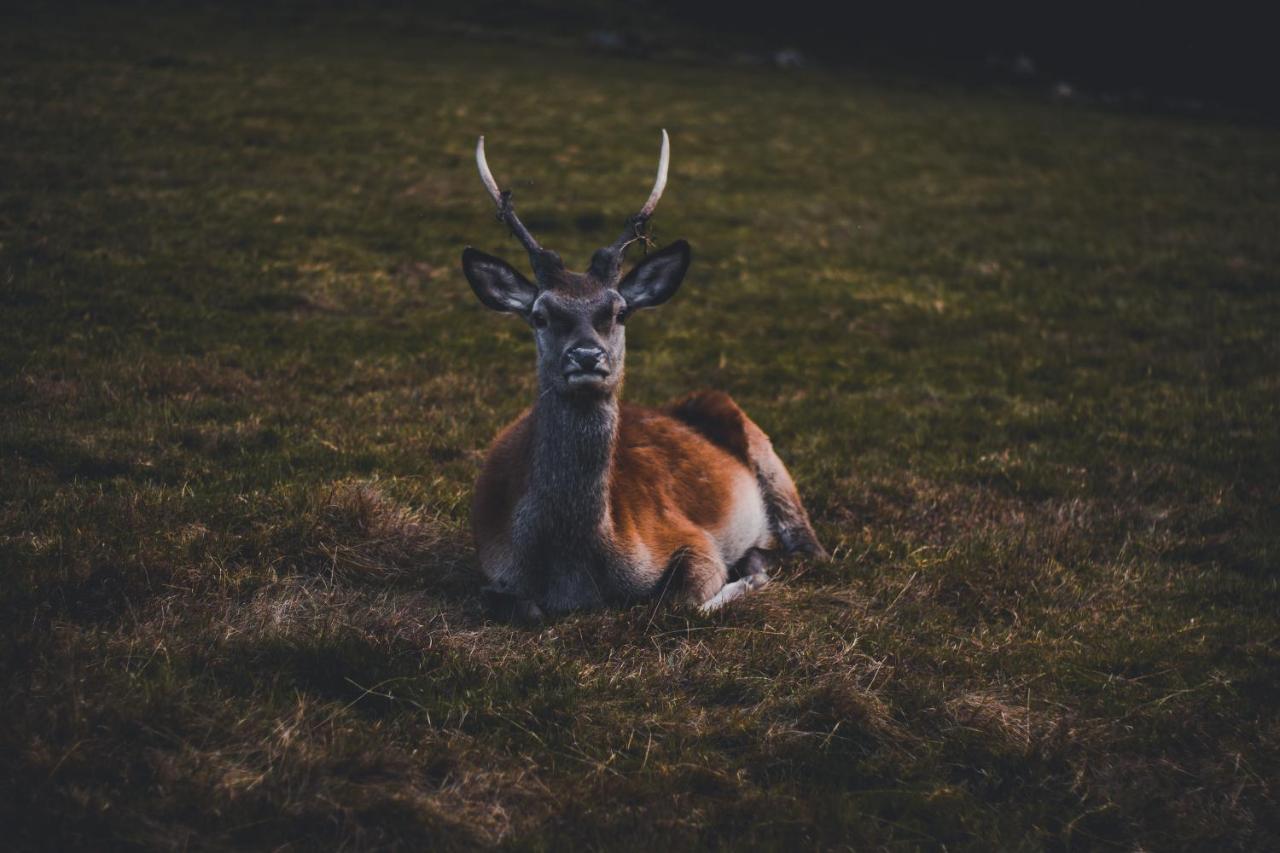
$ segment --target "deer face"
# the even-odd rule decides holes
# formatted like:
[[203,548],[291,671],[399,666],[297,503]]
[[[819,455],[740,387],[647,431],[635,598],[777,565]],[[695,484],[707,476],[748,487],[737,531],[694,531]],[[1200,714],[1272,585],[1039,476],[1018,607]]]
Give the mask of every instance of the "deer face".
[[636,311],[663,303],[677,291],[690,263],[690,247],[682,239],[646,257],[624,276],[619,273],[627,246],[645,238],[644,229],[664,190],[669,162],[669,139],[664,129],[657,177],[651,194],[639,213],[629,219],[621,236],[613,244],[596,252],[586,273],[569,272],[557,254],[542,247],[516,216],[509,192],[501,192],[486,163],[483,136],[478,140],[476,156],[481,179],[498,209],[499,218],[528,250],[535,279],[533,283],[502,259],[468,247],[461,258],[465,275],[479,300],[493,310],[520,315],[532,328],[537,342],[539,387],[565,395],[612,395],[621,385],[625,347],[625,320]]
[[625,353],[625,322],[635,311],[662,304],[679,288],[691,258],[688,244],[680,240],[640,261],[626,276],[610,284],[601,281],[594,271],[579,275],[562,269],[546,271],[536,285],[503,260],[468,247],[463,254],[463,269],[480,302],[493,310],[520,315],[532,328],[537,348],[539,387],[566,395],[612,395],[621,385]]

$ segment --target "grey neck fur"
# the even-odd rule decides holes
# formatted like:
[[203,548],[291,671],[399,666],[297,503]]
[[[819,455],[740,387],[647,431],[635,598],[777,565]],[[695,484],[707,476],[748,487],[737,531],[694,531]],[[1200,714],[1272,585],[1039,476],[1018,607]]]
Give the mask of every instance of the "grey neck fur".
[[618,430],[619,408],[617,394],[602,398],[563,397],[553,392],[541,394],[534,408],[534,448],[530,480],[540,528],[575,543],[599,537],[604,532],[608,519],[610,469]]
[[619,410],[616,396],[592,400],[563,398],[553,392],[540,396],[534,410],[534,443],[525,532],[531,566],[540,578],[535,582],[540,604],[551,613],[596,606],[630,593],[629,585],[618,571],[612,540],[609,510],[610,471],[618,428]]

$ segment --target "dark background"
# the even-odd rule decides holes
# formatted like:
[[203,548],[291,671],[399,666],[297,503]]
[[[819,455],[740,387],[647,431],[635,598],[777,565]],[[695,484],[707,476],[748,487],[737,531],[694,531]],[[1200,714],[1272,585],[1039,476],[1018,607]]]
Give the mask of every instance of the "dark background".
[[[622,4],[592,0],[537,0],[515,3],[492,0],[431,0],[384,2],[232,2],[201,4],[154,2],[112,4],[122,14],[146,15],[178,7],[211,10],[254,26],[268,20],[304,28],[318,12],[381,22],[398,30],[440,31],[546,42],[560,49],[615,52],[643,58],[704,63],[777,64],[778,50],[799,50],[799,64],[833,70],[890,71],[976,85],[1002,85],[1138,109],[1214,115],[1273,123],[1280,115],[1280,101],[1275,92],[1280,75],[1280,52],[1275,45],[1276,30],[1258,4],[1135,4],[1073,3],[1025,4],[833,3],[816,0],[752,4],[725,0],[636,0]],[[76,26],[76,3],[0,4],[0,19],[64,14],[69,32]]]
[[1273,27],[1265,25],[1259,15],[1208,3],[1177,10],[1176,4],[1022,4],[996,8],[956,4],[944,5],[875,3],[840,5],[809,0],[755,7],[719,0],[689,3],[661,0],[662,7],[672,13],[681,10],[701,27],[727,26],[735,31],[792,40],[831,62],[897,63],[929,71],[956,72],[979,76],[993,67],[990,60],[1023,55],[1033,60],[1037,73],[1099,91],[1143,89],[1155,95],[1204,99],[1239,108],[1274,107],[1277,61]]
[[378,4],[364,8],[437,15],[440,23],[462,22],[472,26],[530,33],[545,31],[578,36],[607,33],[611,48],[652,56],[677,48],[708,61],[757,57],[768,63],[779,48],[798,49],[806,63],[828,68],[889,69],[981,84],[1013,84],[1050,90],[1065,82],[1076,96],[1151,108],[1275,118],[1280,102],[1274,91],[1280,76],[1280,54],[1274,43],[1276,31],[1257,6],[1204,3],[1177,9],[1176,4],[1072,3],[1027,4],[833,3],[820,0],[753,4],[723,0],[646,0],[629,3],[603,3],[592,0],[543,0],[529,3],[426,3]]

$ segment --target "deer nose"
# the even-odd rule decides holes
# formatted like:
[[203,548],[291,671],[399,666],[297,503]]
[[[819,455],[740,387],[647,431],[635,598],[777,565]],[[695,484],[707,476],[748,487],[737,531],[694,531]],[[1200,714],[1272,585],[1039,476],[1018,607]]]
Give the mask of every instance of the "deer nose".
[[605,353],[600,347],[592,346],[584,346],[571,348],[566,354],[570,365],[584,371],[597,371],[605,361]]

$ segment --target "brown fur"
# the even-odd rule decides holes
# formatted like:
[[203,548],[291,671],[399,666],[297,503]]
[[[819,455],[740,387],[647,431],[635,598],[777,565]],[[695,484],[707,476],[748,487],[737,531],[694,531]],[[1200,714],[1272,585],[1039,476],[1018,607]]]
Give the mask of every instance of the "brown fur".
[[[743,463],[687,424],[655,409],[622,403],[619,434],[610,475],[610,510],[619,545],[642,544],[655,555],[670,555],[691,544],[701,545],[702,530],[720,523],[729,505],[733,471]],[[505,537],[512,513],[526,488],[533,436],[531,409],[524,412],[495,438],[476,486],[472,515],[474,533],[478,543]]]
[[[772,522],[789,520],[796,529],[775,529],[776,541],[788,552],[824,553],[814,537],[794,485],[767,438],[726,393],[698,391],[661,410],[621,403],[618,437],[609,474],[609,514],[616,547],[638,559],[644,554],[654,574],[664,573],[678,558],[684,565],[677,580],[681,597],[695,604],[704,601],[723,585],[729,572],[708,541],[707,531],[723,523],[732,501],[736,476],[745,468],[760,484]],[[473,530],[479,548],[506,545],[511,517],[527,487],[533,437],[532,410],[528,410],[496,437],[477,485],[473,507]]]
[[691,425],[707,438],[746,464],[756,476],[770,514],[771,524],[785,553],[804,553],[822,557],[828,556],[814,533],[794,482],[781,460],[776,456],[769,438],[746,414],[729,395],[718,391],[698,391],[690,394],[668,407],[672,415]]
[[700,604],[724,584],[728,572],[708,542],[706,530],[722,523],[732,502],[734,477],[742,463],[686,425],[658,411],[624,404],[612,474],[610,507],[617,543],[632,553],[642,550],[653,559],[652,570],[661,574],[678,555],[685,561],[679,581],[681,596]]
[[500,432],[491,445],[474,491],[472,509],[472,528],[478,550],[482,551],[488,543],[506,540],[510,521],[518,501],[526,489],[532,440],[531,407]]
[[728,452],[744,464],[751,464],[746,424],[750,422],[746,415],[726,393],[715,391],[697,391],[689,394],[667,407],[666,411],[676,418],[692,427],[705,437]]

